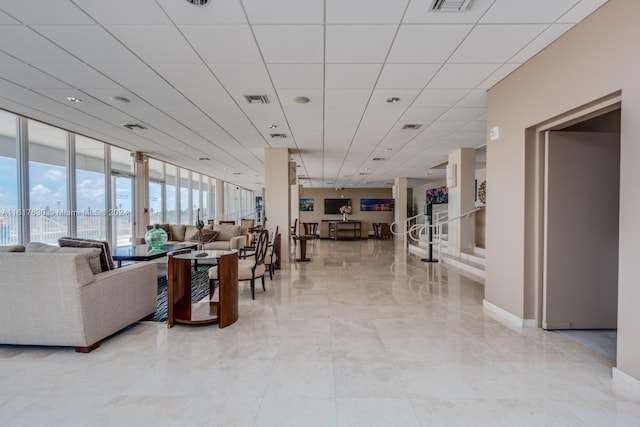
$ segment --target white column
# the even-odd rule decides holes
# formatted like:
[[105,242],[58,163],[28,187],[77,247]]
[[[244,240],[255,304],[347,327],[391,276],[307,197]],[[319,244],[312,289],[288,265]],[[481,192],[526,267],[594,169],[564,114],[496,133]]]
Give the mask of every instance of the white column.
[[218,224],[220,220],[224,220],[224,196],[225,198],[224,189],[224,181],[217,178],[216,183],[216,198],[215,202],[216,206],[216,217]]
[[279,227],[279,231],[282,235],[281,244],[282,261],[288,261],[288,257],[290,245],[290,226],[291,184],[289,178],[289,152],[288,148],[265,148],[265,198],[263,202],[265,206],[265,216],[267,220],[267,226],[270,231],[274,231],[277,225]]
[[406,234],[407,226],[406,222],[407,216],[407,205],[408,201],[407,188],[407,177],[395,177],[395,196],[394,219],[396,223],[395,231],[403,234],[402,235],[403,245],[406,249],[408,242],[408,237]]
[[[450,220],[474,209],[475,205],[475,149],[469,148],[463,148],[449,154],[447,175],[448,196],[448,212]],[[466,218],[461,218],[448,223],[448,247],[450,253],[457,255],[461,252],[472,253],[475,245],[475,219],[473,215]]]

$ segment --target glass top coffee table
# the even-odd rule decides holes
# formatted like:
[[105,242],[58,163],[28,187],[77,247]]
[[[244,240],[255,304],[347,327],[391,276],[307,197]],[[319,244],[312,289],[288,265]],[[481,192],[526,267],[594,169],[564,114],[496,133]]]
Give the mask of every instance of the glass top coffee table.
[[151,247],[145,244],[119,247],[112,250],[112,259],[117,262],[118,269],[120,268],[123,261],[132,261],[136,262],[143,261],[148,261],[166,256],[170,252],[182,249],[194,249],[197,247],[197,243],[193,242],[183,242],[185,243],[167,244],[163,245],[160,249],[151,249]]

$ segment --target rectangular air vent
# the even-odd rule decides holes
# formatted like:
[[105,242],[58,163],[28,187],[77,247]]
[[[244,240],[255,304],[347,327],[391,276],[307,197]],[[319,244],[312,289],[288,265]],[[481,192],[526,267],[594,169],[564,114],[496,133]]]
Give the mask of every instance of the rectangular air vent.
[[266,95],[246,95],[244,96],[247,101],[252,104],[267,104],[269,103],[268,99]]
[[385,158],[379,157],[375,157],[371,160],[376,161],[381,161],[385,160]]
[[422,125],[423,124],[406,124],[400,129],[405,130],[415,130],[419,129]]
[[139,124],[122,124],[122,126],[131,130],[137,129],[142,130],[148,129],[147,128]]
[[429,11],[434,12],[462,12],[468,10],[471,4],[471,0],[433,0],[429,9]]
[[270,137],[276,139],[281,139],[286,138],[286,134],[278,133],[274,133],[270,134]]

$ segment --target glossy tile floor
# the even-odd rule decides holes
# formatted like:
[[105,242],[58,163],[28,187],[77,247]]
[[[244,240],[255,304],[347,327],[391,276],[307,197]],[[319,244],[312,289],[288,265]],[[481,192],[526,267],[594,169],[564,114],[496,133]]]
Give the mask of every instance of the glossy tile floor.
[[614,361],[562,335],[530,329],[514,329],[501,323],[482,310],[483,286],[446,265],[421,263],[415,256],[406,255],[399,244],[387,241],[340,242],[320,241],[308,247],[312,262],[286,264],[273,281],[267,280],[267,292],[257,291],[256,300],[251,302],[247,286],[242,287],[240,321],[222,331],[212,325],[200,327],[177,326],[168,331],[165,324],[139,323],[103,342],[100,348],[85,356],[70,349],[0,346],[0,426],[132,426],[155,425],[211,426],[553,426],[640,426],[640,396],[614,390],[610,374]]

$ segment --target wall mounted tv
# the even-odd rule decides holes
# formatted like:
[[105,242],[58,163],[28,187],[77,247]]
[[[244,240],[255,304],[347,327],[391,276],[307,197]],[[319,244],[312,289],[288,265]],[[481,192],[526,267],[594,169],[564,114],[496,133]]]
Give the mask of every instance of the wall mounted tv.
[[448,203],[448,189],[445,185],[445,187],[440,187],[426,190],[426,199],[427,203],[435,204],[439,204]]
[[339,215],[340,213],[339,211],[341,206],[351,206],[351,202],[350,199],[345,199],[342,198],[338,199],[324,199],[324,214],[332,214]]

